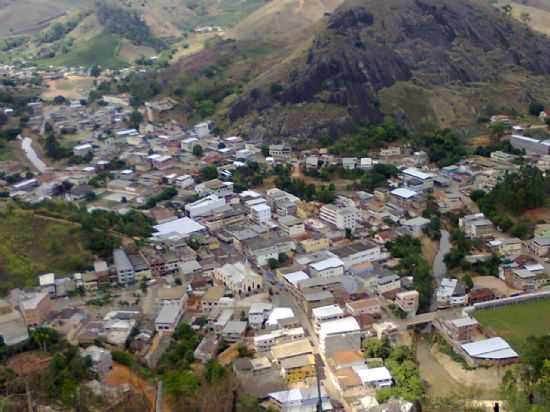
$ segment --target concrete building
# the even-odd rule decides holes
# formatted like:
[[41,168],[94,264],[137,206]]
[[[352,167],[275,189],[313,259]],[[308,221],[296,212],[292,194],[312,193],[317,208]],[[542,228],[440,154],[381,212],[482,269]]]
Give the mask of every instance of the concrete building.
[[283,163],[287,161],[291,158],[292,152],[290,146],[283,144],[273,144],[269,146],[269,156],[272,157],[275,162],[279,162]]
[[550,140],[542,140],[525,136],[514,134],[509,140],[511,145],[516,149],[525,150],[526,154],[531,154],[546,155],[550,154]]
[[286,215],[288,216],[283,216],[278,219],[279,226],[281,230],[286,236],[293,237],[302,236],[305,232],[305,226],[303,221],[291,215]]
[[415,290],[411,290],[413,291],[408,291],[400,292],[396,294],[395,303],[399,308],[409,316],[415,316],[419,306],[419,292]]
[[333,257],[309,264],[309,271],[312,278],[317,278],[315,277],[324,278],[344,275],[344,262],[337,257]]
[[16,310],[13,306],[4,300],[0,300],[0,336],[6,346],[12,346],[26,341],[29,337],[26,324],[23,317],[20,312]]
[[85,358],[89,357],[91,361],[91,370],[96,373],[100,376],[104,375],[112,369],[112,365],[113,363],[112,359],[111,352],[106,349],[93,345],[88,347],[80,350],[81,356]]
[[133,267],[126,253],[123,249],[115,249],[113,252],[113,256],[114,264],[117,274],[117,282],[122,285],[126,285],[135,281],[135,272]]
[[255,205],[250,208],[250,216],[252,221],[259,224],[267,224],[271,219],[271,208],[266,203],[262,204]]
[[225,208],[226,204],[225,198],[212,194],[193,202],[186,204],[185,207],[186,214],[191,218],[207,216],[211,215],[224,208]]
[[258,302],[254,302],[250,307],[248,314],[248,321],[250,326],[255,329],[258,329],[262,327],[264,323],[268,318],[273,309],[273,303]]
[[173,332],[179,323],[183,314],[183,308],[179,305],[169,304],[171,305],[162,305],[158,314],[154,322],[156,331],[159,333]]
[[322,323],[319,332],[319,346],[322,353],[326,356],[332,353],[360,349],[362,341],[363,334],[356,319],[352,317],[345,317],[347,318],[338,319]]
[[222,338],[229,343],[233,343],[237,342],[243,338],[246,331],[247,326],[247,322],[243,321],[237,321],[231,320],[226,324],[221,333]]
[[22,314],[28,327],[36,327],[42,324],[46,320],[52,309],[50,299],[48,293],[44,292],[25,292],[18,290],[10,294],[10,299],[11,303],[18,307]]
[[214,179],[197,185],[195,188],[196,193],[200,196],[206,196],[214,194],[219,197],[224,197],[233,194],[233,182],[224,182],[218,179]]
[[282,376],[288,384],[292,384],[306,381],[304,380],[315,376],[315,357],[310,354],[305,354],[282,360],[280,363]]
[[447,330],[449,335],[454,341],[459,342],[467,342],[472,340],[472,336],[475,332],[479,330],[479,325],[478,321],[472,318],[468,317],[452,319],[445,322],[445,326]]
[[538,257],[543,257],[548,255],[550,251],[550,236],[548,237],[535,237],[529,242],[528,247],[531,253]]
[[354,301],[350,301],[346,302],[346,309],[351,315],[356,316],[367,314],[372,316],[377,317],[381,314],[381,303],[379,297],[373,297],[369,298],[366,298]]
[[339,319],[345,317],[345,313],[343,309],[337,304],[332,304],[334,305],[323,306],[312,309],[312,321],[316,332],[319,332],[322,323],[328,321]]
[[381,259],[381,250],[380,246],[370,241],[365,240],[363,241],[356,241],[349,244],[331,250],[331,252],[339,258],[344,264],[344,268],[347,270],[354,266],[367,262],[377,261]]
[[353,231],[357,225],[357,211],[355,208],[349,207],[340,208],[333,204],[329,204],[323,206],[320,211],[320,219],[333,225],[338,229],[341,230],[349,229]]
[[501,366],[513,363],[518,360],[519,356],[510,346],[505,340],[499,337],[491,338],[461,345],[462,350],[465,352],[468,363],[478,366],[480,365],[487,366],[497,365]]

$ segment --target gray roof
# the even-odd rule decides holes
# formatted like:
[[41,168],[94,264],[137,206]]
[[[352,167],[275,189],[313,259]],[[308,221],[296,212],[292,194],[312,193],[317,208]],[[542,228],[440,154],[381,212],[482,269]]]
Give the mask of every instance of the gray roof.
[[243,321],[229,321],[225,326],[222,332],[222,334],[243,334],[245,331],[247,326],[247,322]]
[[132,271],[134,270],[132,265],[126,253],[123,249],[116,249],[113,251],[113,255],[114,263],[116,267],[117,271]]

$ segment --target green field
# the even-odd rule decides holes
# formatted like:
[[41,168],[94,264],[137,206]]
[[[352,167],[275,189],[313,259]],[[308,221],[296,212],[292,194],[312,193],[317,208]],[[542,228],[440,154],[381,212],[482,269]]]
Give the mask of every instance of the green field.
[[93,258],[90,252],[85,249],[79,226],[58,222],[37,216],[31,212],[18,209],[9,210],[4,204],[0,204],[0,293],[14,287],[31,286],[37,283],[37,275],[48,272],[54,272],[58,274],[67,274],[89,268],[93,262]]
[[103,67],[114,68],[124,67],[127,64],[119,57],[120,45],[121,40],[117,36],[106,33],[102,33],[88,40],[79,43],[66,54],[49,59],[42,60],[38,62],[41,66],[89,66],[98,65]]
[[527,337],[545,335],[550,333],[550,299],[545,299],[541,300],[536,300],[524,303],[514,304],[495,308],[476,311],[474,316],[484,328],[489,328],[507,341],[516,350],[520,352]]

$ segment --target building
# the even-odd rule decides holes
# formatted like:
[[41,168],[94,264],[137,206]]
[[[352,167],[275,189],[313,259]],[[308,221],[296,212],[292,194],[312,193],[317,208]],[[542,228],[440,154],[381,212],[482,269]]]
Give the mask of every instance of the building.
[[466,305],[468,302],[468,295],[466,294],[464,285],[456,279],[448,278],[443,278],[441,281],[439,286],[436,291],[436,297],[438,308],[445,308]]
[[394,274],[389,274],[377,278],[377,282],[376,289],[378,295],[384,295],[396,293],[401,289],[401,278]]
[[334,305],[323,306],[312,309],[312,320],[314,328],[317,332],[319,331],[322,323],[327,321],[339,319],[345,317],[345,313],[341,307],[336,304],[332,304]]
[[305,226],[303,221],[291,215],[286,215],[288,216],[283,216],[278,219],[279,226],[282,232],[287,236],[291,237],[291,238],[303,235],[305,232]]
[[362,366],[357,366],[352,368],[359,377],[363,385],[370,387],[377,388],[377,389],[392,386],[393,382],[392,375],[386,367],[369,368],[365,365]]
[[515,362],[518,360],[519,356],[510,346],[505,340],[499,337],[495,337],[470,343],[462,344],[460,348],[465,352],[468,363],[478,366],[482,365],[486,366],[501,365],[499,366],[510,364]]
[[472,335],[479,330],[479,325],[478,321],[472,318],[468,317],[464,317],[462,318],[452,319],[445,322],[445,326],[447,330],[449,335],[454,341],[459,342],[467,342],[472,340]]
[[313,386],[302,388],[269,393],[268,395],[267,406],[272,408],[277,411],[282,412],[328,412],[333,411],[329,396],[327,394],[323,386],[321,386],[320,396],[321,404],[320,409],[317,408],[319,401],[319,396],[317,386],[313,384]]
[[55,274],[53,273],[48,273],[46,274],[40,275],[38,279],[39,281],[39,286],[41,291],[47,293],[48,293],[51,298],[55,298],[56,297]]
[[36,327],[42,324],[46,320],[52,309],[49,294],[45,292],[35,292],[11,291],[16,293],[10,294],[11,303],[17,306],[21,312],[27,326],[30,327]]
[[249,324],[252,328],[257,329],[261,328],[269,316],[273,309],[272,303],[256,302],[250,306],[248,313],[248,320]]
[[193,218],[211,215],[222,209],[226,207],[226,203],[225,198],[212,194],[193,202],[186,204],[185,207],[186,214],[191,218]]
[[265,324],[266,328],[271,329],[277,329],[294,328],[300,326],[300,322],[295,316],[294,311],[289,307],[277,307],[272,310],[267,319]]
[[322,353],[326,356],[334,352],[339,352],[343,351],[356,350],[361,348],[363,334],[356,319],[352,317],[347,317],[345,318],[324,322],[321,324],[319,332],[319,347]]
[[331,250],[331,252],[339,258],[344,264],[345,269],[349,269],[353,266],[367,262],[377,261],[381,259],[381,250],[380,246],[370,241],[365,240],[363,241],[356,241],[349,244]]
[[194,220],[187,217],[182,218],[154,226],[155,232],[153,235],[153,239],[160,240],[169,240],[176,241],[185,239],[194,234],[198,234],[204,232],[206,228]]
[[430,223],[430,220],[420,216],[415,218],[409,219],[403,222],[402,225],[408,232],[412,237],[416,238],[420,237],[423,233],[423,229]]
[[272,236],[265,238],[260,238],[256,237],[241,241],[240,243],[245,254],[252,259],[253,259],[258,266],[264,266],[268,264],[271,259],[278,260],[280,255],[283,254],[289,255],[295,248],[295,243],[291,238],[278,236]]
[[433,174],[423,172],[416,168],[408,168],[402,171],[403,180],[406,187],[410,188],[416,192],[420,192],[428,190],[433,188],[434,184]]
[[536,237],[531,240],[528,245],[529,251],[538,257],[543,257],[548,255],[550,251],[550,236],[545,237]]
[[281,373],[283,377],[288,384],[303,382],[308,378],[314,377],[316,373],[315,364],[315,357],[311,354],[305,354],[281,360],[280,364],[281,368]]
[[529,137],[516,134],[513,134],[510,138],[510,144],[516,149],[525,150],[526,154],[531,154],[546,155],[550,154],[550,140],[541,140]]
[[11,346],[16,345],[25,341],[29,338],[27,327],[21,313],[14,309],[13,306],[4,300],[0,300],[0,337],[6,346]]
[[354,316],[358,316],[366,314],[376,317],[380,316],[381,312],[381,303],[379,297],[371,297],[353,301],[346,302],[346,309],[350,314]]
[[267,224],[271,219],[271,207],[264,203],[255,205],[250,208],[250,216],[252,221],[259,224]]
[[212,180],[198,184],[195,188],[195,192],[201,197],[210,195],[214,194],[218,197],[224,197],[233,194],[233,182],[224,182],[218,179],[214,179]]
[[315,278],[316,277],[326,278],[329,277],[339,276],[343,275],[344,271],[344,262],[337,257],[333,257],[309,264],[309,270],[311,277]]
[[228,263],[214,270],[213,275],[215,279],[221,282],[236,295],[241,296],[247,296],[259,292],[263,286],[263,278],[258,274],[249,266],[240,262],[235,263]]
[[173,332],[179,323],[183,314],[183,308],[179,305],[175,305],[172,304],[168,305],[162,305],[158,314],[154,322],[156,331],[159,333]]
[[413,291],[408,291],[400,292],[396,294],[395,303],[399,308],[409,316],[415,316],[419,306],[419,292],[415,290],[411,290]]
[[283,163],[291,159],[292,152],[290,146],[283,144],[273,144],[269,146],[269,156],[272,157],[275,162],[279,162]]
[[477,213],[475,214],[467,215],[459,219],[459,228],[463,230],[466,236],[470,238],[481,238],[489,236],[494,233],[494,227],[491,221],[485,218],[485,215],[482,213]]
[[303,355],[308,355],[313,354],[313,348],[310,342],[307,338],[297,340],[273,346],[271,350],[271,354],[274,361],[278,363],[278,364],[285,359]]
[[257,352],[263,352],[270,351],[274,346],[298,340],[305,338],[305,331],[301,326],[296,328],[288,329],[282,329],[274,330],[268,333],[261,334],[254,337],[254,346]]
[[518,290],[522,290],[526,292],[533,292],[537,287],[537,274],[533,272],[526,269],[514,269],[505,271],[505,280],[508,285],[513,288]]
[[93,151],[93,148],[91,144],[83,144],[73,147],[73,155],[75,156],[84,157]]
[[126,253],[123,249],[116,249],[113,251],[113,255],[114,265],[116,270],[117,276],[117,282],[122,285],[126,285],[135,281],[135,272],[133,267]]
[[224,296],[225,290],[224,286],[216,286],[209,288],[203,296],[201,300],[201,310],[204,312],[209,312],[218,307],[220,299]]
[[226,324],[221,333],[222,338],[229,343],[235,343],[243,338],[246,331],[247,326],[247,322],[241,321],[230,320]]
[[508,238],[504,239],[493,240],[488,242],[489,246],[496,254],[501,256],[510,255],[517,255],[521,254],[522,249],[523,245],[521,239],[517,238]]
[[357,211],[355,208],[350,207],[346,207],[342,208],[332,204],[328,204],[323,206],[320,211],[320,219],[333,225],[336,226],[337,229],[342,230],[348,229],[352,231],[356,229]]

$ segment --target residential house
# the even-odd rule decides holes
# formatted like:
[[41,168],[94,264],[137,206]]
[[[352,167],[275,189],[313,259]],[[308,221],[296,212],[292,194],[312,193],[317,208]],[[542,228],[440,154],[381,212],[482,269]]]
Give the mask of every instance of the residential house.
[[395,303],[397,306],[399,308],[409,316],[415,316],[419,306],[419,292],[415,290],[410,291],[406,291],[400,292],[396,294]]
[[258,224],[267,224],[271,219],[271,207],[264,203],[255,205],[250,208],[250,214],[251,220]]
[[337,257],[332,257],[325,259],[309,264],[309,272],[312,278],[341,276],[344,272],[344,262]]
[[160,310],[154,322],[156,331],[159,333],[169,333],[173,332],[179,323],[183,315],[183,309],[180,305],[169,304],[165,305],[161,305]]
[[508,238],[504,239],[500,239],[494,240],[488,242],[489,246],[496,254],[500,256],[511,255],[517,255],[521,254],[523,244],[522,243],[521,239],[517,238]]
[[255,302],[250,307],[248,314],[248,320],[249,324],[252,328],[257,329],[261,328],[273,309],[273,303]]
[[538,257],[543,257],[549,255],[550,249],[550,235],[546,237],[536,237],[531,240],[528,244],[529,251]]
[[452,319],[445,322],[445,326],[451,339],[457,342],[464,342],[471,341],[473,334],[479,330],[479,322],[473,318],[469,317],[464,317],[462,318]]
[[224,197],[233,194],[233,182],[224,182],[218,179],[214,179],[209,181],[199,184],[195,186],[195,192],[201,197],[210,195],[214,194],[218,197]]
[[402,225],[412,237],[416,238],[420,237],[423,233],[423,229],[430,223],[430,220],[420,216],[415,218],[409,219],[403,222]]
[[84,349],[80,349],[80,353],[83,358],[89,358],[91,362],[91,370],[101,377],[108,373],[112,368],[113,363],[111,353],[109,350],[93,345],[91,345]]
[[49,294],[45,292],[26,292],[19,290],[13,290],[10,294],[10,300],[12,304],[18,307],[22,314],[26,324],[29,327],[36,327],[41,325],[48,317],[52,309]]
[[513,288],[518,290],[522,290],[526,292],[532,292],[536,290],[537,286],[537,274],[531,271],[524,269],[519,268],[505,271],[505,280],[508,285]]
[[355,318],[351,317],[344,318],[323,322],[320,327],[319,334],[319,348],[324,355],[326,356],[334,352],[354,350],[360,349],[362,340],[363,334]]
[[282,232],[287,236],[292,238],[303,235],[305,232],[305,226],[303,221],[291,215],[286,215],[288,216],[283,216],[278,219],[279,226]]
[[221,333],[222,338],[229,343],[233,343],[237,342],[243,338],[246,331],[247,326],[247,322],[243,321],[239,321],[231,320],[226,324]]
[[351,315],[355,316],[359,316],[364,314],[368,314],[372,316],[376,317],[380,316],[381,312],[381,303],[379,297],[371,297],[353,301],[346,302],[346,309]]
[[459,219],[459,228],[463,230],[466,236],[470,238],[481,238],[489,236],[494,233],[494,228],[492,223],[490,220],[486,219],[484,213],[477,213],[473,214],[467,215]]
[[314,329],[318,332],[322,323],[327,321],[344,318],[345,314],[342,308],[336,304],[332,304],[334,305],[323,306],[312,309],[312,320],[314,327]]
[[269,156],[272,157],[275,162],[279,162],[284,163],[290,160],[292,152],[290,146],[283,144],[273,144],[269,146]]
[[288,384],[292,384],[305,381],[306,379],[314,377],[316,373],[315,362],[315,357],[311,354],[305,354],[281,360],[280,363],[282,376]]

